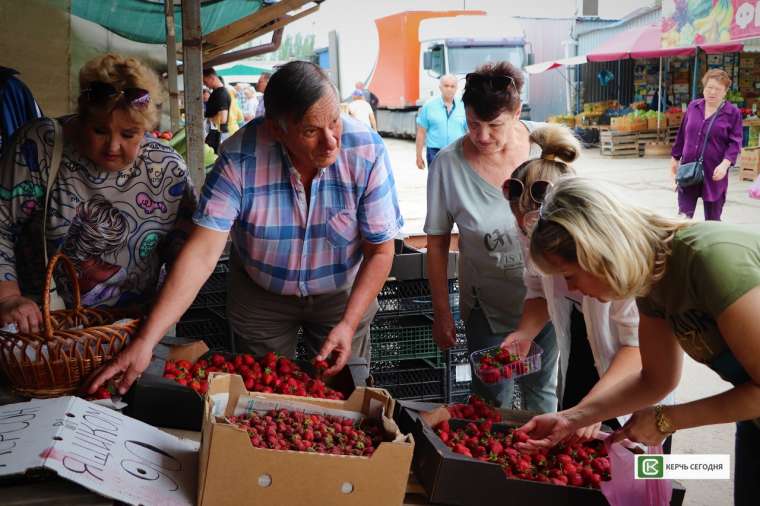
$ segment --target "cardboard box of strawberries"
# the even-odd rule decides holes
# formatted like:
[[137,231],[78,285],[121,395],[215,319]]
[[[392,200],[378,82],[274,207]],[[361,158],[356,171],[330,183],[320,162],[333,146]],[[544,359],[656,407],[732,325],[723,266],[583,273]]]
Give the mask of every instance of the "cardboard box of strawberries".
[[154,426],[197,431],[201,429],[203,406],[202,398],[208,389],[208,377],[213,371],[240,375],[247,390],[315,398],[346,399],[358,386],[365,386],[369,372],[367,363],[361,359],[352,358],[340,373],[332,377],[322,377],[321,372],[327,365],[293,360],[270,353],[258,358],[248,354],[210,353],[202,341],[176,341],[173,345],[158,351],[151,365],[135,383],[123,400],[127,403],[125,414]]
[[213,374],[205,400],[202,444],[199,465],[199,506],[219,506],[249,504],[294,505],[298,504],[331,505],[395,506],[403,503],[413,452],[413,437],[402,434],[393,420],[394,402],[387,390],[359,387],[345,400],[308,398],[269,393],[248,392],[238,375]]
[[[523,454],[515,445],[528,437],[517,429],[534,415],[523,411],[496,409],[479,399],[472,397],[468,403],[446,406],[428,403],[399,402],[397,420],[401,430],[412,434],[415,440],[413,471],[428,495],[430,502],[466,506],[486,504],[492,502],[494,497],[510,497],[510,503],[529,503],[534,506],[607,506],[608,502],[600,489],[602,482],[611,480],[612,472],[603,442],[598,440],[566,446],[559,445],[550,450],[532,454]],[[674,481],[671,505],[681,506],[686,491]]]

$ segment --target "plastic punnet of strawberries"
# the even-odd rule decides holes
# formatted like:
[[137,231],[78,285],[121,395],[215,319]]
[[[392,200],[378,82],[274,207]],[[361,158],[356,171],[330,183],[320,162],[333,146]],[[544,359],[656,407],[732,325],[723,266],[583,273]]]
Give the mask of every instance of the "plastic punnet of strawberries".
[[279,409],[266,412],[253,412],[247,415],[227,417],[229,422],[246,431],[253,447],[280,450],[289,450],[340,455],[371,456],[383,439],[383,432],[377,420],[367,418],[360,421],[331,415],[312,414],[284,409]]
[[[247,391],[284,394],[306,397],[336,399],[340,400],[344,398],[343,394],[328,387],[321,379],[312,377],[291,360],[270,352],[259,359],[249,354],[240,354],[228,358],[216,352],[207,359],[201,359],[193,363],[186,360],[166,361],[163,377],[175,381],[183,386],[187,386],[202,395],[208,391],[208,377],[211,372],[223,372],[241,375]],[[324,368],[324,364],[315,364],[317,374]]]
[[482,398],[476,395],[470,395],[467,403],[460,403],[452,404],[447,406],[451,418],[473,420],[490,420],[494,422],[500,422],[502,417],[499,411],[489,404]]
[[599,489],[601,482],[610,480],[610,463],[604,443],[599,439],[570,445],[558,445],[548,450],[542,449],[535,453],[526,453],[516,449],[515,444],[529,440],[528,434],[517,429],[493,430],[493,422],[487,420],[477,424],[471,421],[461,428],[452,429],[448,421],[442,422],[435,426],[435,431],[441,440],[456,453],[475,459],[500,465],[506,477],[550,483],[562,486],[575,486]]
[[480,357],[478,368],[478,375],[484,383],[496,383],[503,379],[510,379],[514,376],[520,376],[529,373],[528,368],[519,355],[501,347],[500,349],[487,353]]

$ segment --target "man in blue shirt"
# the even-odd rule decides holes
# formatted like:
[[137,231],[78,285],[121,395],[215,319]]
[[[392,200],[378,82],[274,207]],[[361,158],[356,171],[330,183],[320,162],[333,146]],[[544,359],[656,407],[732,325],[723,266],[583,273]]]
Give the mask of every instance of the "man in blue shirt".
[[43,116],[41,111],[28,87],[17,77],[18,71],[5,67],[0,67],[0,155],[3,145],[8,143],[16,129],[28,121]]
[[[467,132],[466,118],[463,104],[460,99],[455,98],[458,84],[456,76],[448,74],[440,77],[439,86],[442,96],[433,98],[424,105],[417,116],[417,130],[416,139],[417,167],[422,170],[432,162],[439,150],[445,147],[463,135]],[[427,149],[423,158],[423,148]]]

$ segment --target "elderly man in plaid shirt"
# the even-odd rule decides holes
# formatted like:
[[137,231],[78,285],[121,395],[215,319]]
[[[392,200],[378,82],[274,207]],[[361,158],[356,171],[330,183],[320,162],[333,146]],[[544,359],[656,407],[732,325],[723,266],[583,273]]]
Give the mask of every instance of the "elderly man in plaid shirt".
[[338,94],[325,73],[310,62],[291,62],[276,70],[264,94],[266,117],[254,120],[224,142],[214,170],[208,175],[194,219],[196,226],[170,272],[151,313],[133,342],[90,384],[93,391],[107,379],[123,371],[120,389],[125,391],[150,362],[152,348],[187,309],[214,268],[231,233],[232,243],[228,293],[228,316],[240,350],[261,354],[270,350],[294,356],[298,330],[302,327],[307,346],[322,359],[335,352],[335,363],[326,373],[338,373],[352,353],[369,359],[369,325],[377,309],[377,295],[389,273],[394,254],[393,240],[403,225],[387,151],[379,136],[357,120],[340,114]]

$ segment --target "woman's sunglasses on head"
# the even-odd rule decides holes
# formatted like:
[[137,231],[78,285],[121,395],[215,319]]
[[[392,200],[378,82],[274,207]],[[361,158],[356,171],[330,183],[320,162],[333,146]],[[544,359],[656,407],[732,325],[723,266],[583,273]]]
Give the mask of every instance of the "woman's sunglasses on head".
[[474,73],[468,73],[465,77],[466,86],[473,86],[477,87],[488,86],[495,90],[505,90],[510,84],[517,90],[514,80],[511,76],[503,75],[484,75],[476,72]]
[[[503,195],[509,202],[513,202],[519,200],[525,192],[525,185],[520,179],[510,178],[503,183],[502,188]],[[528,192],[532,200],[537,204],[542,204],[547,192],[552,186],[551,182],[543,180],[536,180],[530,186]]]
[[112,101],[123,100],[128,106],[140,109],[146,108],[150,101],[150,95],[148,91],[142,88],[130,87],[121,90],[117,90],[113,85],[99,81],[90,82],[88,87],[81,92],[89,103],[96,105],[105,105]]

